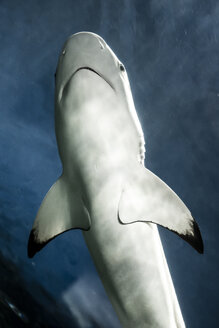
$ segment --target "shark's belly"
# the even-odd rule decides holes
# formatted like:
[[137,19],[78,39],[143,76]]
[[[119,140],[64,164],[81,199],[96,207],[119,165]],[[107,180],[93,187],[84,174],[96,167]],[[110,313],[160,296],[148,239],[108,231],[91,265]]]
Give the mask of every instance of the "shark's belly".
[[[56,129],[58,144],[62,145],[59,149],[63,165],[63,170],[69,181],[78,185],[91,219],[91,227],[89,232],[84,232],[85,239],[107,292],[124,328],[177,328],[184,328],[183,322],[167,267],[156,226],[148,223],[139,223],[127,225],[122,225],[118,219],[118,206],[124,182],[130,168],[126,168],[133,162],[138,160],[139,150],[139,134],[128,112],[123,107],[114,91],[97,76],[89,72],[83,71],[70,82],[65,92],[61,106],[57,108]],[[180,324],[175,324],[179,320]],[[100,88],[104,87],[104,91]]]
[[122,100],[114,90],[102,79],[97,75],[87,70],[83,70],[78,73],[69,81],[64,90],[62,100],[56,106],[56,131],[58,144],[61,158],[65,169],[70,165],[75,167],[85,171],[80,174],[85,176],[97,168],[102,167],[114,167],[126,162],[132,158],[138,158],[139,150],[139,136],[140,132],[137,126],[134,122],[129,111],[125,106]]
[[[91,213],[91,228],[89,232],[83,232],[88,247],[105,288],[112,303],[124,328],[156,328],[185,328],[165,258],[156,225],[148,223],[138,223],[127,225],[120,224],[117,217],[117,207],[113,208],[113,200],[102,198],[102,209],[95,207]],[[111,201],[110,205],[107,204]]]

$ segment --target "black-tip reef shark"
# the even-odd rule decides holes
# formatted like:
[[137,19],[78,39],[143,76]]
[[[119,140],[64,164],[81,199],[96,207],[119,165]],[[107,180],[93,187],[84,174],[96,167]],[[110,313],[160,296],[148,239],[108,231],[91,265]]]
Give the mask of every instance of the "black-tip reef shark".
[[106,291],[123,328],[181,328],[185,326],[168,268],[157,227],[160,225],[174,232],[194,247],[198,252],[203,253],[203,243],[199,229],[189,210],[176,194],[161,180],[144,166],[145,145],[143,132],[135,108],[127,74],[124,66],[103,39],[94,33],[81,32],[71,36],[65,43],[60,55],[56,72],[55,85],[55,128],[59,153],[63,168],[62,174],[47,193],[38,212],[29,238],[28,255],[32,257],[54,238],[66,231],[77,228],[83,230],[83,235]]

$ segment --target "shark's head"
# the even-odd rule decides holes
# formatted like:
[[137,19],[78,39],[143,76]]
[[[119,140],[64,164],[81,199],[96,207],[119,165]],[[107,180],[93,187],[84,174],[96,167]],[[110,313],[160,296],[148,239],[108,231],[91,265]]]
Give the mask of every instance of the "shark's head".
[[64,45],[60,55],[55,76],[56,80],[56,91],[61,99],[62,92],[66,84],[72,76],[81,70],[86,69],[91,71],[98,75],[107,82],[110,87],[116,92],[121,81],[128,80],[124,65],[119,60],[110,48],[102,38],[96,34],[89,32],[79,32],[68,38]]

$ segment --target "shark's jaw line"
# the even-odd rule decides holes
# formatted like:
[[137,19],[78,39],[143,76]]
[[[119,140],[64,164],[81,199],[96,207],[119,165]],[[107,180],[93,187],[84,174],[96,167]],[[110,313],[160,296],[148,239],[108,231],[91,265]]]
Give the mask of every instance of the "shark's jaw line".
[[73,74],[71,77],[72,78],[75,74],[81,70],[89,70],[93,72],[103,79],[115,92],[115,89],[112,84],[99,73],[90,67],[86,66],[82,66],[84,67],[79,67]]
[[[116,91],[116,90],[112,84],[111,82],[102,75],[92,68],[88,66],[82,66],[80,67],[74,71],[72,75],[67,80],[61,88],[60,90],[59,97],[58,96],[59,101],[61,101],[63,96],[63,92],[66,86],[69,81],[70,80],[81,70],[88,70],[96,74],[97,75],[107,83],[115,93]],[[56,74],[55,75],[56,77]]]

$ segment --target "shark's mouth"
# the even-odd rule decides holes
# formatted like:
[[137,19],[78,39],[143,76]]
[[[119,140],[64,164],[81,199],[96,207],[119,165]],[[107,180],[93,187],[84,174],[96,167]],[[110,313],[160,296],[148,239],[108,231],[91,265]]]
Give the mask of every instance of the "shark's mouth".
[[63,85],[60,89],[59,95],[58,97],[59,101],[61,101],[63,94],[63,92],[65,88],[69,81],[70,80],[74,77],[75,74],[81,70],[87,70],[91,71],[96,74],[106,82],[113,90],[115,93],[115,89],[111,83],[112,82],[110,82],[102,75],[93,69],[87,66],[82,66],[84,67],[80,67],[76,70],[74,72]]
[[88,70],[93,72],[103,79],[108,85],[109,83],[109,85],[115,92],[115,89],[111,83],[103,76],[93,69],[87,66],[83,66],[85,67],[81,67],[76,70],[73,74],[72,77],[79,71],[82,70]]

